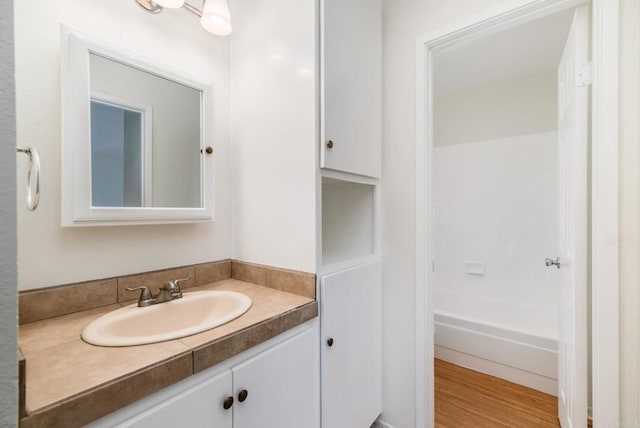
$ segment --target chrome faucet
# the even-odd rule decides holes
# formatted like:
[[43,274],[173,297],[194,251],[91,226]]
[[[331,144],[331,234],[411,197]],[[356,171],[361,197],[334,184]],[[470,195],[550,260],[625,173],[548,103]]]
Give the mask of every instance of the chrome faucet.
[[183,297],[183,295],[179,283],[191,279],[188,276],[187,278],[174,280],[167,282],[163,287],[159,288],[159,293],[154,296],[147,286],[136,287],[132,288],[126,288],[127,291],[134,291],[141,290],[140,296],[138,300],[138,307],[145,307],[178,299]]

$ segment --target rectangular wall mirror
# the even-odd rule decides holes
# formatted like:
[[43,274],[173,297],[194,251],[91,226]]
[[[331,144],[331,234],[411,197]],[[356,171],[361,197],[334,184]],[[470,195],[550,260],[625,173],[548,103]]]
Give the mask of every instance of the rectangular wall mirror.
[[213,220],[213,158],[211,149],[213,90],[211,84],[129,52],[63,29],[62,58],[63,127],[62,144],[63,159],[62,170],[62,226],[92,226],[189,222]]

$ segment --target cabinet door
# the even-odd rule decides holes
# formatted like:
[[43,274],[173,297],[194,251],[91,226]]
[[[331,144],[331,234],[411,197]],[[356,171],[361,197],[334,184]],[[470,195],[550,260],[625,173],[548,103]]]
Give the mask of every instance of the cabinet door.
[[232,428],[232,408],[224,409],[223,404],[226,398],[230,396],[232,389],[232,379],[230,370],[225,372],[177,395],[158,405],[153,407],[118,425],[118,427],[145,428],[174,427],[187,426],[191,428]]
[[323,277],[321,281],[321,332],[322,396],[322,419],[324,428],[342,428],[369,427],[381,412],[381,278],[380,262],[375,262]]
[[[319,428],[319,387],[318,382],[319,372],[316,341],[316,329],[310,329],[232,369],[234,390],[234,428]],[[243,390],[247,391],[246,399],[240,403],[239,396]]]
[[[372,177],[379,177],[381,168],[381,106],[382,84],[381,76],[382,64],[382,0],[322,0],[322,134],[321,167],[341,171]],[[329,139],[334,143],[332,149],[327,146]]]

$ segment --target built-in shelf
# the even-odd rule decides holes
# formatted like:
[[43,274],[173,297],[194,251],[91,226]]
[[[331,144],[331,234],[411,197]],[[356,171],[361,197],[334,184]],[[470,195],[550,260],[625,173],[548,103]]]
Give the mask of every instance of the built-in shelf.
[[375,186],[371,185],[323,177],[322,182],[322,256],[323,266],[342,264],[350,260],[354,260],[373,255],[375,251]]

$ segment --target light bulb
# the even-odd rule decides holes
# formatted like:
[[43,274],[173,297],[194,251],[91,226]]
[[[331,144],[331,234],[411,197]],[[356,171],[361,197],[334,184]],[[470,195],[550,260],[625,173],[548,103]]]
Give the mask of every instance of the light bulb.
[[232,30],[231,20],[229,6],[227,0],[207,0],[204,7],[201,19],[201,24],[207,31],[216,35],[225,36],[231,34]]
[[184,5],[185,1],[186,0],[154,0],[154,3],[165,8],[180,8]]

